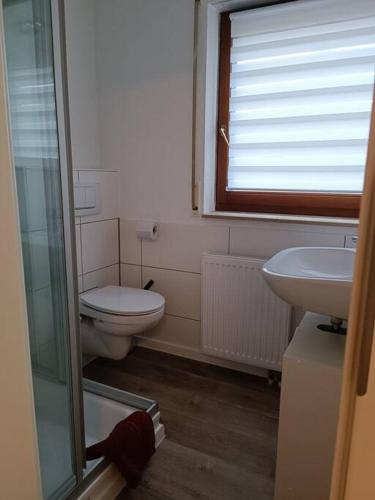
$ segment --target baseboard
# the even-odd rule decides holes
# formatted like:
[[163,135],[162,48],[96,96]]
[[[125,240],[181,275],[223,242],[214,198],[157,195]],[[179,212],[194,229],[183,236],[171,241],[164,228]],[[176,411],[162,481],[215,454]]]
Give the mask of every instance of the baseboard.
[[143,337],[136,337],[136,341],[137,345],[150,349],[202,362],[242,372],[266,378],[268,377],[268,373],[266,369],[234,362],[229,360],[209,356],[196,349],[191,348],[184,346],[163,341],[148,338],[141,336]]
[[110,464],[87,488],[78,498],[77,500],[113,500],[116,498],[126,485],[125,479],[119,472],[114,464]]

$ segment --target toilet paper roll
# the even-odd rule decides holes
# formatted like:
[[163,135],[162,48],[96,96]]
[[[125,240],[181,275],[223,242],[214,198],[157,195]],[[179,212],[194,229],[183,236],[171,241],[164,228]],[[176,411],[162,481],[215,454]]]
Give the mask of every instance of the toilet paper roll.
[[139,239],[147,241],[155,241],[157,238],[159,229],[157,224],[153,222],[142,221],[138,222],[137,221],[136,229],[136,233]]

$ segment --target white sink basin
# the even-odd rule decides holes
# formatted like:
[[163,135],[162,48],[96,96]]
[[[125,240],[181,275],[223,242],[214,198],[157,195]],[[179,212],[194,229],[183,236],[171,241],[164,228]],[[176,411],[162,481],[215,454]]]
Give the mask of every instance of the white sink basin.
[[263,275],[270,286],[278,296],[295,307],[299,307],[304,310],[322,314],[337,318],[344,319],[348,318],[355,253],[355,250],[350,248],[312,247],[299,247],[284,250],[278,253],[265,263],[263,270]]

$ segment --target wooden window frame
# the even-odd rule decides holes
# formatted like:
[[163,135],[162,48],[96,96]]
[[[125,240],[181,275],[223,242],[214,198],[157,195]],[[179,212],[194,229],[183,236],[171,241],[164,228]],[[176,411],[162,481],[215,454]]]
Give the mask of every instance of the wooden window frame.
[[229,147],[221,129],[228,132],[229,122],[230,76],[231,29],[230,20],[230,12],[226,12],[221,15],[220,26],[219,72],[218,95],[217,151],[216,186],[216,211],[276,213],[284,214],[358,218],[362,194],[315,193],[290,191],[227,191]]

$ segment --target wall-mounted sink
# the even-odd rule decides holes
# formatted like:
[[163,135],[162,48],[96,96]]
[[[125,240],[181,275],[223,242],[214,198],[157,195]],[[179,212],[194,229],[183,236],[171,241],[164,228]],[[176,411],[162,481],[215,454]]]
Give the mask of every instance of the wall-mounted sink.
[[298,247],[284,250],[278,253],[266,262],[263,268],[263,275],[270,286],[278,296],[295,307],[299,307],[304,310],[322,314],[337,318],[348,319],[355,253],[354,249],[347,248],[317,247]]

